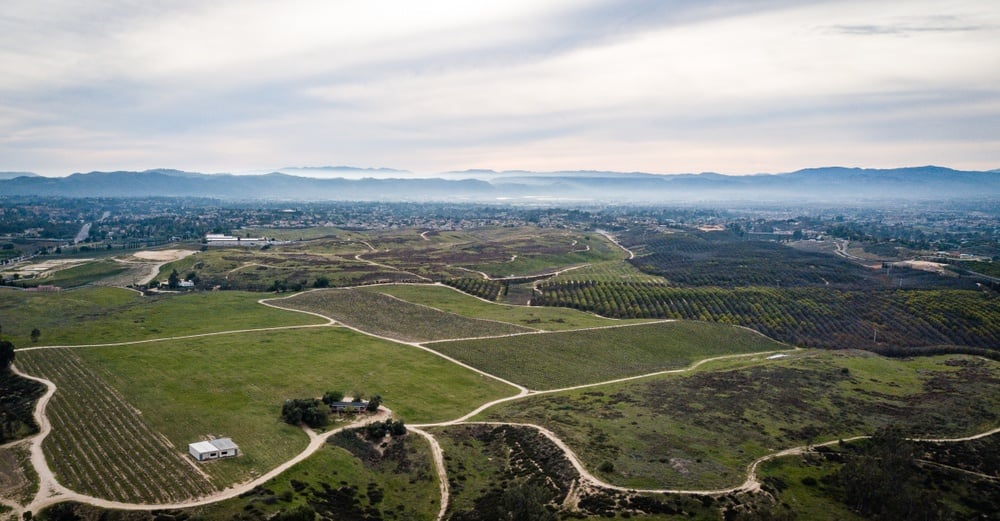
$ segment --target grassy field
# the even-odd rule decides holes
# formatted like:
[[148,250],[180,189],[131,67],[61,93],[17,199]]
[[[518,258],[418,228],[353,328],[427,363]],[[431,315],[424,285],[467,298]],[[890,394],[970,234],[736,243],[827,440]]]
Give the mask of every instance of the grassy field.
[[166,502],[183,500],[211,492],[215,487],[184,460],[187,443],[170,443],[163,439],[140,412],[133,407],[123,394],[108,386],[102,374],[81,360],[73,350],[65,348],[22,353],[18,361],[25,371],[52,380],[59,388],[46,409],[46,413],[54,428],[43,444],[48,461],[60,482],[74,490],[112,500],[144,502]]
[[[659,494],[652,495],[634,494],[577,486],[578,473],[561,451],[547,438],[528,428],[501,426],[465,425],[431,429],[445,453],[450,485],[451,498],[447,518],[468,521],[502,519],[519,497],[525,495],[550,504],[549,508],[559,512],[559,519],[583,518],[592,519],[605,518],[655,520],[679,519],[718,520],[720,506],[729,498],[707,504],[695,496]],[[570,509],[563,508],[567,502],[574,506]]]
[[408,302],[381,293],[351,289],[331,289],[305,293],[273,302],[283,307],[318,313],[369,333],[406,341],[419,342],[440,339],[510,334],[531,331],[524,327],[496,321],[474,319]]
[[[925,506],[921,511],[927,513],[930,519],[996,519],[1000,500],[1000,472],[996,466],[1000,437],[995,435],[983,439],[958,443],[937,444],[929,443],[911,443],[919,460],[909,462],[904,466],[903,475],[896,474],[892,485],[893,495],[902,493],[905,486],[910,494],[917,494],[923,501],[939,503],[938,510],[949,513],[940,517],[931,517],[935,512]],[[862,441],[829,448],[804,457],[791,457],[779,458],[766,462],[759,467],[759,476],[777,490],[778,500],[803,519],[836,519],[851,520],[870,519],[851,510],[845,500],[847,495],[840,474],[845,462],[863,455],[869,442]],[[958,461],[950,461],[949,454],[957,452],[965,455]]]
[[22,281],[26,286],[51,285],[66,288],[81,286],[95,282],[101,279],[121,274],[129,270],[129,266],[109,259],[102,259],[56,271],[39,278],[27,279]]
[[365,510],[370,514],[378,511],[384,519],[411,519],[432,520],[438,511],[440,498],[439,487],[427,441],[416,435],[392,438],[385,448],[377,448],[358,439],[354,433],[332,438],[331,443],[278,477],[262,485],[249,494],[205,507],[187,509],[192,516],[209,520],[230,520],[239,515],[241,519],[261,520],[268,519],[279,512],[309,506],[326,519],[361,519]]
[[205,292],[144,297],[136,292],[119,288],[91,287],[55,293],[4,291],[0,306],[4,335],[20,347],[31,347],[30,331],[37,327],[41,334],[37,345],[73,345],[107,343],[243,329],[323,323],[322,319],[304,314],[270,308],[256,302],[262,295],[242,292]]
[[679,321],[575,331],[523,335],[492,339],[436,342],[427,346],[488,372],[534,389],[544,390],[586,384],[687,366],[700,359],[723,355],[781,350],[790,348],[750,331],[730,326],[697,322]]
[[211,248],[207,251],[163,266],[158,276],[158,280],[165,280],[174,268],[183,276],[194,272],[200,280],[199,286],[262,292],[285,291],[297,291],[311,287],[321,278],[327,279],[330,285],[337,286],[357,285],[382,281],[407,280],[419,280],[417,276],[388,267],[379,266],[353,258],[357,254],[365,252],[367,247],[362,244],[325,240],[299,244],[275,246],[265,251],[253,248]]
[[536,423],[552,429],[576,451],[593,471],[610,482],[629,487],[730,487],[743,482],[745,465],[757,457],[778,449],[869,433],[892,422],[901,425],[913,436],[938,436],[964,435],[994,428],[1000,415],[1000,363],[969,356],[926,357],[909,360],[888,359],[861,352],[815,352],[798,352],[781,359],[756,361],[735,369],[694,372],[530,398],[500,405],[480,416],[485,420]]
[[[127,399],[129,406],[137,409],[153,431],[161,433],[182,454],[188,443],[213,435],[231,436],[245,453],[239,458],[215,462],[204,466],[216,485],[225,485],[261,474],[293,456],[305,447],[307,439],[298,429],[280,422],[281,403],[288,398],[319,396],[329,390],[382,395],[384,405],[408,422],[432,422],[454,418],[489,400],[514,393],[510,387],[464,369],[418,349],[382,341],[341,328],[314,329],[227,335],[131,346],[74,349],[83,366]],[[93,407],[77,393],[63,393],[65,415],[54,418],[55,431],[74,433],[72,411],[88,410],[88,416],[94,416]],[[60,350],[41,350],[17,354],[27,371],[40,370],[46,363],[56,368]],[[56,385],[72,390],[73,381],[62,382],[56,375]]]
[[650,320],[627,321],[610,319],[579,311],[565,308],[514,306],[486,302],[445,286],[417,285],[380,285],[363,288],[363,291],[376,292],[394,296],[405,301],[432,307],[471,318],[493,320],[548,331],[555,331],[646,322]]
[[577,269],[558,274],[550,280],[555,282],[590,281],[613,282],[619,282],[623,281],[634,282],[665,283],[665,278],[643,272],[631,264],[621,260],[594,263]]

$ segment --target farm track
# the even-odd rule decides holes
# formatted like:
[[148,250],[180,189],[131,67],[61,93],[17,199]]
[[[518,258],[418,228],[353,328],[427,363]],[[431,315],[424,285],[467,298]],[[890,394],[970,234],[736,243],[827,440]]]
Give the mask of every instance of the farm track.
[[[803,454],[814,448],[867,438],[863,436],[786,449],[769,454],[755,460],[746,467],[746,480],[740,485],[725,489],[703,490],[669,489],[636,489],[606,483],[590,473],[580,459],[567,444],[546,428],[535,424],[504,422],[471,422],[467,420],[493,406],[531,396],[556,393],[606,385],[662,375],[690,372],[707,363],[720,360],[772,354],[780,351],[717,356],[697,361],[685,368],[668,370],[551,390],[535,391],[468,365],[424,345],[434,342],[409,342],[373,334],[317,313],[282,307],[275,302],[292,296],[258,300],[262,305],[308,314],[328,320],[323,324],[236,330],[125,342],[71,346],[42,346],[18,349],[17,351],[32,351],[46,349],[63,349],[70,351],[75,347],[121,346],[209,336],[319,327],[340,326],[376,338],[421,349],[479,374],[507,384],[518,390],[517,394],[486,403],[457,419],[444,422],[409,426],[411,431],[425,438],[430,445],[439,482],[441,498],[438,520],[444,519],[449,503],[449,488],[443,453],[436,439],[423,429],[468,424],[507,425],[534,429],[552,441],[564,454],[579,474],[579,480],[597,488],[634,493],[667,493],[717,496],[737,492],[756,492],[761,488],[756,471],[760,464],[775,458]],[[320,434],[305,428],[310,440],[308,447],[295,457],[254,480],[189,500],[178,500],[179,496],[189,492],[168,493],[167,503],[129,503],[90,496],[69,489],[58,481],[44,456],[43,443],[52,431],[47,410],[51,399],[57,389],[52,381],[23,373],[14,367],[17,374],[44,384],[48,390],[35,406],[34,416],[40,427],[38,434],[19,443],[30,443],[31,461],[39,476],[38,493],[28,505],[22,506],[5,501],[19,518],[24,511],[36,511],[47,506],[64,501],[75,501],[102,508],[129,510],[173,509],[200,506],[235,497],[277,476],[295,464],[307,458],[320,448],[328,437],[344,429],[391,417],[391,411],[384,410],[361,421]],[[88,470],[100,475],[99,465],[108,455],[92,433],[84,429],[83,435],[101,453],[93,458],[87,452],[83,461],[75,462],[87,469],[67,465],[67,474],[75,477],[96,475],[81,472]],[[945,443],[970,441],[1000,433],[1000,427],[979,434],[958,438],[912,439],[918,441]],[[116,483],[117,489],[102,488],[100,494],[119,497],[130,493],[143,494],[134,483],[127,492],[121,483]],[[54,435],[51,445],[45,445],[58,454],[68,450],[67,442]],[[61,411],[57,401],[50,413],[64,422],[71,411]],[[126,407],[133,414],[138,414],[120,396],[117,405]],[[628,326],[598,326],[573,331],[614,328]],[[78,360],[68,370],[85,371]],[[151,472],[148,468],[135,471],[148,478]],[[499,336],[511,336],[540,333],[529,332]],[[632,259],[635,254],[619,245]],[[114,424],[115,429],[124,429],[122,422]],[[113,389],[109,388],[105,395],[116,395]],[[143,434],[159,439],[152,431]],[[603,234],[618,245],[608,233]]]

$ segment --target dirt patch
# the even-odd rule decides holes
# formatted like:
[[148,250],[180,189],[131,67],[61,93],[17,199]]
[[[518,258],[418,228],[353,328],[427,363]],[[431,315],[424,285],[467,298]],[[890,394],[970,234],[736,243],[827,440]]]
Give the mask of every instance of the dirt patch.
[[89,258],[82,258],[78,259],[70,259],[48,260],[41,262],[23,265],[18,265],[16,269],[10,270],[11,273],[16,274],[22,277],[31,277],[35,276],[40,277],[48,273],[93,261],[95,259]]
[[166,250],[147,250],[134,253],[133,256],[138,259],[162,262],[170,262],[182,259],[197,252],[192,250],[168,249]]
[[901,262],[894,264],[897,266],[907,267],[912,269],[937,273],[943,273],[947,265],[940,263],[928,261],[918,261],[910,260]]

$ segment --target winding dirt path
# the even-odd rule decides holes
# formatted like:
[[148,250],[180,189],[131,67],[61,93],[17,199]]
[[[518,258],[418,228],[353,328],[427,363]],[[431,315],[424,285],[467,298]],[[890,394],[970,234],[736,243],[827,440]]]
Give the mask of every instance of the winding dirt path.
[[633,251],[625,247],[617,241],[617,239],[609,232],[602,230],[598,230],[598,233],[602,235],[621,249],[628,255],[628,260],[631,260],[635,258],[635,255]]
[[410,426],[407,431],[418,434],[426,439],[430,446],[434,463],[439,481],[439,488],[441,496],[439,513],[436,519],[440,521],[444,518],[449,504],[450,496],[449,486],[446,466],[445,465],[443,452],[436,438],[426,431]]
[[[755,492],[761,489],[756,473],[760,464],[775,458],[805,453],[812,448],[841,443],[837,440],[814,445],[789,448],[760,457],[747,465],[745,481],[740,485],[724,489],[697,490],[681,489],[638,489],[606,483],[590,473],[575,452],[553,432],[540,425],[508,422],[468,422],[471,418],[496,405],[535,395],[548,394],[601,386],[663,375],[690,372],[705,364],[720,360],[770,355],[788,350],[716,356],[696,361],[686,367],[556,389],[536,391],[473,367],[424,345],[434,342],[410,342],[370,333],[318,313],[282,307],[276,302],[296,296],[261,299],[258,303],[274,308],[304,313],[324,319],[327,323],[296,326],[284,326],[216,332],[117,343],[65,346],[46,346],[23,348],[17,351],[74,347],[93,347],[131,345],[210,336],[305,328],[339,326],[379,339],[418,348],[481,375],[506,384],[517,390],[517,394],[488,402],[459,418],[444,422],[408,426],[410,431],[425,438],[429,443],[439,482],[441,498],[437,520],[442,520],[447,511],[450,495],[443,452],[435,437],[422,429],[463,424],[508,425],[535,429],[554,443],[566,456],[580,476],[580,480],[598,488],[627,492],[711,495],[715,496],[738,492]],[[35,511],[56,503],[70,500],[110,509],[135,510],[172,509],[200,506],[235,497],[279,475],[316,452],[330,436],[340,431],[391,417],[391,411],[384,409],[359,421],[319,434],[304,428],[310,440],[308,446],[293,458],[255,479],[200,498],[172,504],[123,503],[79,494],[59,484],[45,458],[41,443],[51,431],[51,425],[44,412],[57,387],[50,381],[22,373],[14,366],[17,375],[45,384],[47,391],[35,405],[34,416],[40,427],[40,433],[16,443],[30,443],[30,460],[39,477],[39,489],[34,499],[23,507],[6,502],[19,518],[24,511]],[[1000,433],[1000,427],[989,431],[960,438],[915,438],[914,441],[943,443],[970,441]],[[603,329],[647,324],[646,323],[582,328],[581,330]],[[546,332],[527,332],[500,336],[513,336]],[[854,441],[868,436],[856,436],[842,441]]]

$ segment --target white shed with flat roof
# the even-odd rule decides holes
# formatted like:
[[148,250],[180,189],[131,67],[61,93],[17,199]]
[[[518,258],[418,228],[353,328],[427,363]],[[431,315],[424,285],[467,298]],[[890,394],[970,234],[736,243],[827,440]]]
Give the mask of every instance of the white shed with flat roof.
[[239,452],[239,447],[229,438],[220,438],[213,440],[196,442],[189,444],[189,454],[198,461],[204,461],[221,458],[238,456]]

